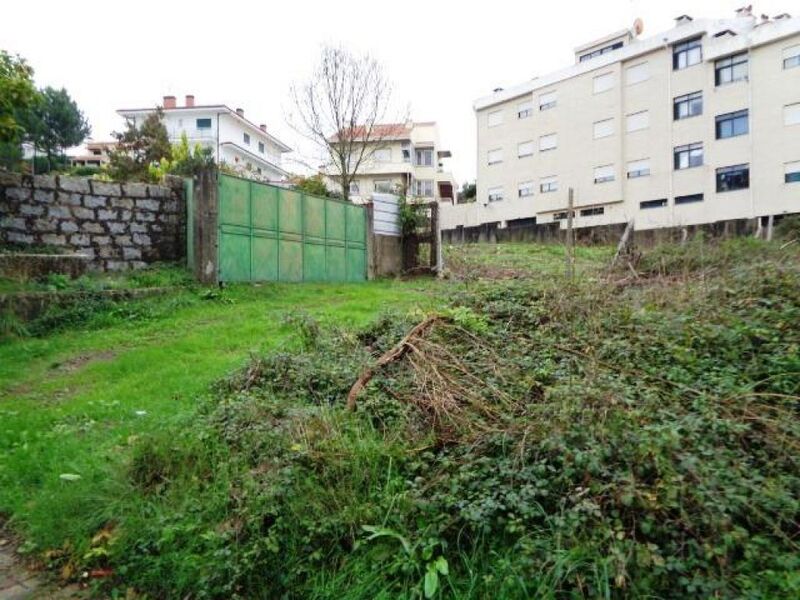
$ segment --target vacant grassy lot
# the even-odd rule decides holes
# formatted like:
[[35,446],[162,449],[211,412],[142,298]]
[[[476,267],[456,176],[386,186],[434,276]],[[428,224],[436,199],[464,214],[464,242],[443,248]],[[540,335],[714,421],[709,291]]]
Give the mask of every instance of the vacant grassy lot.
[[244,364],[250,353],[261,354],[289,343],[298,326],[287,317],[307,314],[325,324],[353,328],[365,325],[388,307],[398,311],[427,310],[438,304],[436,281],[422,280],[407,282],[377,282],[364,285],[274,285],[231,287],[221,294],[205,295],[185,289],[162,297],[125,303],[104,311],[73,328],[43,337],[0,342],[0,514],[9,515],[28,541],[25,548],[42,550],[85,543],[108,518],[115,518],[115,504],[125,502],[116,486],[121,465],[127,459],[129,447],[137,438],[171,426],[172,421],[194,411],[197,397],[214,381]]

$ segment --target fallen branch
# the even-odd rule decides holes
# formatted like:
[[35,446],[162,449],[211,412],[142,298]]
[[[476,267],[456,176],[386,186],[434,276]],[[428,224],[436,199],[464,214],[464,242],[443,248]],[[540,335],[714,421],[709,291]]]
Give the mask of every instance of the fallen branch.
[[416,337],[423,335],[434,323],[443,317],[436,315],[432,315],[427,317],[421,322],[411,329],[405,337],[389,350],[382,355],[373,366],[365,369],[353,385],[350,390],[347,397],[347,410],[355,410],[357,397],[372,378],[376,370],[402,357],[410,348],[410,342]]

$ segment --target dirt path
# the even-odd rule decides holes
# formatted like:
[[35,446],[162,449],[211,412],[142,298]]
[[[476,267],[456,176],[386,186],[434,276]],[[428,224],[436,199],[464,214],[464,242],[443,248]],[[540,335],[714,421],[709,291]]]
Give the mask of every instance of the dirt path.
[[87,593],[73,586],[59,588],[46,581],[41,575],[29,570],[17,560],[10,540],[0,537],[0,600],[22,600],[45,599],[60,600],[88,598]]

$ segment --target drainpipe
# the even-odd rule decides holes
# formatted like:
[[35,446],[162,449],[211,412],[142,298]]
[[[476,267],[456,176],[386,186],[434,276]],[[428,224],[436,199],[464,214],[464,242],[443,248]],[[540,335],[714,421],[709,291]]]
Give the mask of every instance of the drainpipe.
[[[667,82],[668,87],[669,121],[671,124],[669,128],[668,176],[668,202],[670,201],[670,227],[676,227],[675,219],[674,172],[674,128],[675,124],[674,115],[674,101],[672,89],[672,80],[674,71],[673,66],[673,58],[670,51],[671,46],[665,40],[664,47],[668,54],[669,68]],[[704,103],[707,99],[703,98]]]
[[749,107],[748,118],[749,138],[748,143],[750,150],[750,158],[749,163],[750,167],[750,180],[749,190],[751,214],[751,218],[756,218],[756,213],[752,177],[752,169],[754,154],[753,109],[753,84],[752,75],[753,71],[752,66],[753,66],[751,48],[752,50],[752,43],[749,39],[748,48],[748,101]]

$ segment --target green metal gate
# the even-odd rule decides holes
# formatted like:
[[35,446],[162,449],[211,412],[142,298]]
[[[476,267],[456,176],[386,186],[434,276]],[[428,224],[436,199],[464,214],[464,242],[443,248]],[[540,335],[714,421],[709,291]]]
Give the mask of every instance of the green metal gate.
[[321,282],[357,282],[366,280],[366,211],[363,207],[221,174],[218,180],[218,216],[219,280],[228,282],[247,281]]

